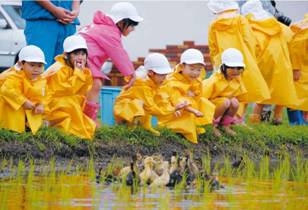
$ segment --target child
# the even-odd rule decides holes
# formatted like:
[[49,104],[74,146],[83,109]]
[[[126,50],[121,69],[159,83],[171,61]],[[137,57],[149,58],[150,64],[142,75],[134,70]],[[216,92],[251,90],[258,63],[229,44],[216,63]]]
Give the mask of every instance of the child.
[[[163,54],[157,53],[150,53],[145,59],[144,63],[144,67],[139,68],[138,71],[145,71],[145,78],[138,78],[132,87],[128,89],[123,89],[119,96],[116,98],[114,106],[114,114],[115,118],[118,123],[126,123],[130,126],[135,126],[139,124],[144,128],[149,131],[156,135],[160,135],[159,131],[153,129],[151,123],[151,119],[152,115],[158,116],[161,115],[169,115],[178,114],[176,111],[184,106],[184,105],[179,104],[173,107],[163,98],[159,98],[159,89],[168,74],[172,72],[172,70],[167,59]],[[160,106],[156,103],[159,101],[160,102]]]
[[[248,22],[244,17],[239,14],[239,5],[233,0],[209,0],[208,6],[216,15],[217,17],[211,24],[209,28],[209,41],[210,55],[213,66],[216,68],[220,66],[220,59],[223,51],[229,48],[235,48],[240,50],[243,54],[246,66],[242,76],[243,83],[244,83],[248,93],[240,97],[244,97],[241,101],[248,103],[264,100],[270,98],[270,93],[266,83],[258,67],[255,54],[256,52],[256,41]],[[240,115],[243,117],[241,112]]]
[[130,2],[120,2],[113,5],[109,15],[107,15],[100,11],[97,11],[94,16],[93,23],[83,28],[78,33],[85,38],[89,49],[88,63],[93,76],[93,86],[89,93],[88,93],[86,106],[84,111],[88,116],[94,120],[96,120],[96,114],[99,107],[98,103],[100,90],[103,84],[103,79],[110,79],[100,71],[105,61],[110,58],[122,75],[127,76],[130,78],[127,85],[125,88],[131,87],[136,78],[133,65],[129,58],[129,57],[122,45],[121,38],[122,36],[128,36],[143,19],[138,13],[135,7]]
[[181,134],[187,139],[193,143],[197,143],[198,135],[206,131],[202,128],[200,126],[212,123],[215,107],[213,104],[201,95],[202,91],[202,84],[200,76],[201,73],[204,68],[204,59],[203,55],[199,50],[193,49],[188,49],[181,54],[180,63],[175,67],[175,71],[166,80],[165,84],[163,85],[161,94],[166,93],[169,97],[170,102],[174,105],[183,103],[187,103],[183,110],[181,110],[181,115],[176,118],[172,116],[164,116],[158,117],[158,125],[161,126],[166,127],[177,133]]
[[221,125],[225,132],[231,135],[236,135],[236,132],[232,130],[229,126],[236,123],[235,116],[239,108],[239,104],[242,98],[241,96],[245,95],[247,91],[244,84],[242,80],[242,74],[244,70],[245,66],[243,57],[242,53],[238,50],[234,48],[229,48],[222,53],[220,71],[215,72],[210,78],[203,81],[203,91],[202,95],[207,98],[216,105],[214,125],[214,135],[218,137],[222,135],[221,134],[217,127]]
[[[308,111],[308,52],[308,12],[302,21],[300,21],[291,25],[291,28],[294,33],[294,36],[289,44],[290,56],[293,67],[293,75],[295,87],[299,98],[299,105],[290,107],[298,110],[288,110],[289,119],[290,123],[294,122],[294,124],[305,124],[305,120],[303,115],[304,115],[302,111]],[[294,120],[290,119],[290,116],[297,116]]]
[[0,118],[1,120],[0,127],[15,131],[20,133],[24,132],[26,127],[30,128],[33,134],[35,134],[41,126],[43,122],[43,115],[46,110],[46,80],[42,79],[41,75],[45,62],[45,57],[41,49],[33,45],[23,47],[19,54],[19,60],[17,64],[1,74],[3,78],[0,90]]
[[262,4],[259,0],[248,0],[242,7],[242,12],[247,18],[252,28],[254,35],[257,39],[259,48],[258,47],[257,59],[258,65],[265,80],[266,81],[271,93],[271,99],[263,100],[255,106],[253,114],[249,117],[252,122],[260,122],[260,115],[264,105],[263,104],[276,104],[274,115],[273,124],[282,124],[282,116],[283,106],[291,106],[296,104],[298,100],[293,80],[292,68],[289,56],[288,45],[288,41],[290,41],[292,34],[289,28],[276,20],[272,15],[268,13],[263,9]]
[[95,122],[84,114],[83,110],[85,103],[86,93],[90,90],[92,83],[92,76],[90,70],[86,67],[87,51],[87,46],[85,40],[80,36],[74,35],[65,39],[63,46],[64,50],[64,54],[55,57],[56,62],[43,74],[47,79],[47,83],[51,93],[51,99],[49,104],[50,112],[47,117],[50,125],[59,128],[65,132],[75,135],[81,138],[92,139],[96,127]]

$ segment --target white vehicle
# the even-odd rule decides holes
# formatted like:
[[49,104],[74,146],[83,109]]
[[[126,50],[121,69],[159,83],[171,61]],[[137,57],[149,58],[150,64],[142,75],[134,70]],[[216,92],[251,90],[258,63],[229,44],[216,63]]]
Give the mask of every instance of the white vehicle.
[[25,27],[25,20],[21,18],[21,2],[15,1],[4,1],[0,0],[0,58],[0,71],[14,65],[16,55],[22,47],[26,45],[25,37],[23,32]]

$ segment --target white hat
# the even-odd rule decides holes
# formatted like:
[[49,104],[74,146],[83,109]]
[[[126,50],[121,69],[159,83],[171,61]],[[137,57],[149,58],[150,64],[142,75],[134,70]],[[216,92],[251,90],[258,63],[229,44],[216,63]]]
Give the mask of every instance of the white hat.
[[220,13],[224,11],[231,10],[239,10],[239,7],[238,3],[234,0],[209,0],[209,1],[207,5],[210,10],[214,13],[216,14]]
[[43,51],[38,47],[33,45],[29,45],[24,47],[20,50],[18,57],[19,55],[19,61],[34,62],[42,63],[46,64],[45,57]]
[[71,52],[78,49],[88,49],[87,46],[85,39],[82,36],[78,35],[73,35],[71,36],[70,36],[65,39],[63,44],[64,52],[70,53]]
[[195,49],[191,48],[186,50],[182,53],[182,54],[180,58],[180,63],[183,64],[183,63],[188,64],[200,64],[205,65],[204,61],[204,57],[200,50]]
[[242,53],[238,50],[234,48],[228,48],[222,53],[221,58],[222,64],[224,64],[229,67],[245,67],[244,60],[243,62],[243,57]]
[[241,10],[242,15],[246,16],[250,14],[252,14],[256,20],[262,20],[267,19],[273,17],[272,15],[263,9],[262,4],[259,0],[249,0],[244,4],[242,5]]
[[140,22],[144,20],[143,19],[138,13],[137,10],[134,5],[128,2],[120,2],[115,4],[114,4],[111,9],[109,15],[115,23],[117,23],[122,20],[127,18],[132,20],[136,22]]
[[144,67],[147,71],[151,70],[158,74],[168,74],[172,72],[172,70],[166,56],[160,53],[151,53],[145,58],[144,63]]

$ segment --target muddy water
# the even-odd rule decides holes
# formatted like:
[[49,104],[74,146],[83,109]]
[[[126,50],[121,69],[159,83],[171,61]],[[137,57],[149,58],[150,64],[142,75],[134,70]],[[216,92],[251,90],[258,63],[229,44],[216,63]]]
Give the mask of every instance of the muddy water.
[[27,176],[2,179],[0,181],[0,209],[38,209],[42,210],[47,209],[65,210],[70,209],[121,209],[164,209],[183,210],[189,209],[193,210],[200,209],[268,209],[272,210],[279,209],[298,209],[303,210],[308,209],[308,183],[302,183],[279,180],[256,180],[252,179],[248,180],[224,177],[220,179],[225,187],[214,192],[201,192],[195,188],[191,189],[151,189],[147,187],[141,187],[134,191],[131,188],[122,186],[119,183],[110,185],[98,184],[88,175],[80,174],[68,175],[64,174],[54,174],[46,176],[38,176],[31,174]]

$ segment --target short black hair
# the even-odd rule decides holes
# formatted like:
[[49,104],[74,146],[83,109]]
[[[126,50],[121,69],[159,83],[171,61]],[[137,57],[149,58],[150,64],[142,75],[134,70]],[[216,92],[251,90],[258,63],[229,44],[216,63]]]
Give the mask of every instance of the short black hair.
[[139,23],[128,18],[124,18],[126,19],[120,20],[124,23],[123,24],[122,28],[119,27],[120,31],[122,32],[126,31],[124,30],[126,29],[130,26],[137,26],[138,24]]

